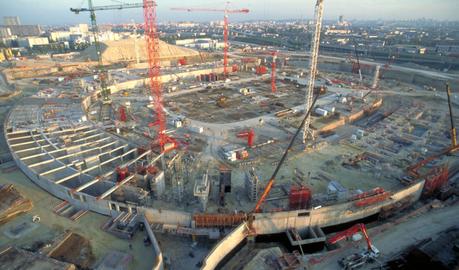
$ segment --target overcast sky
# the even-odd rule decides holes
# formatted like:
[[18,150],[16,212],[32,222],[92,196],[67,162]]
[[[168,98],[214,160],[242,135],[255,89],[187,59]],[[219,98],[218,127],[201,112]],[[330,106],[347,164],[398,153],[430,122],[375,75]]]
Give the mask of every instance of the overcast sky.
[[[406,19],[429,18],[441,20],[459,20],[459,0],[325,0],[325,6],[324,15],[326,19],[336,19],[340,14],[349,19]],[[20,16],[22,24],[32,24],[53,25],[62,24],[85,23],[89,22],[88,13],[76,15],[69,11],[69,7],[87,7],[87,0],[0,0],[0,16]],[[251,13],[242,15],[234,14],[229,19],[235,21],[258,19],[288,19],[309,18],[313,16],[314,5],[316,0],[233,0],[231,6],[235,8],[249,8]],[[198,0],[157,0],[158,6],[158,17],[160,21],[181,21],[188,20],[199,21],[219,20],[223,17],[220,13],[182,12],[171,11],[170,7],[191,7],[224,8],[224,1]],[[97,16],[100,23],[120,23],[129,22],[132,18],[137,22],[143,22],[142,9],[128,9],[122,10],[98,11]],[[141,0],[93,0],[94,5],[112,5],[120,2],[131,3],[141,2]]]

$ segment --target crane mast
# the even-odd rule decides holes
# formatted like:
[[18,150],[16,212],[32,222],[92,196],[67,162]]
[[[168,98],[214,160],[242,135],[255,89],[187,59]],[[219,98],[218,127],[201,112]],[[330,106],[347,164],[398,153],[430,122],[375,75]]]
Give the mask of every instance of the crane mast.
[[102,102],[106,104],[111,102],[109,97],[110,93],[107,84],[107,73],[103,65],[102,57],[101,52],[101,48],[98,35],[99,31],[96,19],[96,16],[92,0],[88,0],[88,8],[90,13],[91,27],[92,32],[94,40],[94,45],[95,45],[98,64],[98,68],[99,78],[101,86],[101,90]]
[[228,37],[229,33],[228,32],[228,22],[229,24],[228,15],[228,3],[227,1],[226,6],[224,13],[224,23],[223,27],[224,41],[224,75],[226,79],[228,76],[228,49],[229,51]]
[[202,8],[172,8],[170,9],[176,11],[199,12],[223,12],[224,14],[223,36],[224,42],[224,46],[223,50],[224,54],[223,62],[224,68],[224,77],[228,77],[228,66],[229,36],[229,20],[228,15],[230,14],[241,13],[249,13],[249,9],[243,9],[231,10],[228,8],[229,2],[226,2],[225,7],[225,9]]
[[144,26],[147,49],[149,70],[148,68],[150,93],[152,98],[151,101],[152,106],[156,114],[156,119],[153,124],[158,126],[158,133],[157,138],[162,151],[165,144],[165,136],[166,122],[164,111],[162,97],[162,87],[160,79],[160,64],[159,39],[156,21],[156,1],[152,2],[144,0],[144,14],[145,26]]
[[145,24],[144,28],[147,48],[148,60],[148,66],[149,84],[151,96],[151,104],[154,110],[156,118],[152,123],[152,126],[157,126],[156,136],[156,140],[160,147],[162,153],[175,149],[178,145],[177,141],[166,134],[166,125],[167,125],[165,112],[163,103],[162,86],[160,75],[160,54],[159,33],[157,25],[157,17],[156,13],[157,1],[143,0],[143,7]]
[[[318,56],[320,43],[320,37],[323,17],[323,13],[324,5],[323,0],[317,0],[315,7],[315,26],[314,35],[311,43],[310,56],[310,72],[307,91],[306,92],[306,101],[305,110],[308,110],[311,106],[313,99],[313,92],[315,80],[317,69]],[[304,126],[303,135],[303,143],[306,144],[310,140],[314,140],[314,131],[310,128],[311,120],[310,113],[307,118]]]
[[451,100],[451,89],[449,85],[450,84],[446,84],[446,88],[448,104],[450,120],[451,130],[450,128],[451,136],[451,148],[456,148],[457,146],[456,129],[454,125],[454,121],[452,109]]
[[277,59],[278,51],[273,51],[272,53],[272,57],[271,74],[271,87],[272,93],[275,93],[277,91],[276,80],[276,63]]
[[101,88],[101,92],[102,100],[103,104],[111,104],[110,95],[110,90],[107,83],[107,72],[104,67],[101,52],[101,47],[99,39],[99,29],[97,24],[96,15],[95,11],[110,10],[118,10],[130,8],[138,8],[143,7],[144,4],[139,3],[127,4],[110,5],[102,6],[94,6],[92,0],[88,0],[88,8],[70,8],[70,11],[78,14],[81,12],[89,12],[90,16],[91,26],[91,31],[93,35],[94,41],[94,45],[96,50],[96,54],[98,63],[98,72]]

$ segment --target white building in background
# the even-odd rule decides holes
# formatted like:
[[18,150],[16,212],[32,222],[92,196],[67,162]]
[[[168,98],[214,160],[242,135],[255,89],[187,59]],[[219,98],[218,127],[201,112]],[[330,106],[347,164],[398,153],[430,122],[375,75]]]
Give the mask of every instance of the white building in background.
[[87,34],[89,32],[89,28],[88,24],[77,24],[76,26],[72,27],[69,28],[69,30],[72,34],[76,33]]
[[220,49],[224,47],[224,43],[217,40],[214,40],[210,38],[191,38],[189,39],[185,39],[175,40],[175,45],[199,49]]
[[8,38],[12,36],[11,29],[7,27],[0,27],[0,38]]
[[[106,32],[99,33],[99,40],[100,42],[107,41],[114,41],[121,40],[121,35],[117,33],[114,33],[110,31],[106,31]],[[88,35],[84,38],[92,44],[94,42],[94,38],[93,35]]]
[[44,37],[27,37],[23,38],[20,38],[18,39],[18,43],[19,47],[29,48],[33,48],[33,46],[40,45],[45,45],[49,44],[49,42],[48,38]]
[[49,37],[50,41],[54,42],[69,41],[70,39],[71,32],[67,31],[54,31],[56,32],[51,32],[49,33]]
[[197,23],[189,22],[180,22],[176,24],[177,27],[184,28],[190,28],[198,26],[198,24]]

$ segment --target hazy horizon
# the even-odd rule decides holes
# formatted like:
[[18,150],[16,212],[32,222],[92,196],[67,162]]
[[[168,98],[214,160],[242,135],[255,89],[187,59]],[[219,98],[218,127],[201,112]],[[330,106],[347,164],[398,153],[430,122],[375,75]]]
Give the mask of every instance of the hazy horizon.
[[[459,10],[459,0],[453,0],[329,0],[325,0],[324,16],[326,20],[335,20],[342,14],[346,20],[401,20],[426,19],[458,21],[457,11]],[[11,2],[4,0],[0,0],[0,17],[7,16],[19,16],[22,24],[61,25],[89,22],[89,15],[86,11],[77,15],[68,10],[72,8],[87,7],[87,0],[48,0],[40,2],[37,8],[37,1],[30,0],[18,0]],[[287,0],[283,1],[275,0],[236,0],[231,2],[231,8],[237,9],[242,8],[251,9],[249,14],[231,14],[230,21],[265,20],[312,19],[315,0]],[[209,21],[222,19],[222,12],[186,12],[170,11],[171,7],[199,7],[224,9],[224,2],[212,2],[208,0],[190,1],[186,4],[179,0],[158,1],[158,21]],[[97,11],[97,18],[99,23],[127,23],[133,19],[137,22],[143,22],[143,14],[141,8],[119,10]],[[117,5],[120,1],[100,0],[93,0],[95,6],[104,5]],[[142,1],[123,1],[127,3],[137,3]]]

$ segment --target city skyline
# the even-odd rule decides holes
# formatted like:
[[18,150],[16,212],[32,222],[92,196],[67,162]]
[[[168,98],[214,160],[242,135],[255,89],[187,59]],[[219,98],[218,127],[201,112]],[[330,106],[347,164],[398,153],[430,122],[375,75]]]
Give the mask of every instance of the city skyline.
[[[456,11],[459,5],[456,0],[443,0],[439,1],[429,0],[406,0],[402,1],[398,0],[350,0],[346,1],[340,0],[330,0],[325,2],[325,8],[324,15],[326,20],[335,20],[342,14],[346,20],[410,20],[424,18],[438,20],[457,20]],[[42,4],[40,8],[36,8],[35,1],[29,0],[20,0],[13,2],[0,1],[0,16],[19,16],[23,24],[60,25],[88,22],[88,14],[83,13],[76,15],[69,11],[70,7],[87,7],[87,2],[73,0],[64,2],[55,0],[47,1]],[[310,0],[294,0],[284,1],[270,0],[262,1],[258,0],[246,1],[236,0],[231,3],[231,8],[250,8],[250,14],[232,14],[230,20],[235,21],[261,20],[312,19],[313,15],[314,1]],[[184,12],[170,11],[171,7],[190,7],[223,8],[224,2],[211,4],[207,1],[194,1],[189,4],[183,4],[183,1],[175,0],[170,0],[165,3],[158,2],[158,21],[195,21],[200,22],[204,21],[221,20],[222,16],[220,13],[207,12]],[[139,9],[127,9],[112,11],[101,11],[97,13],[99,23],[124,23],[129,22],[133,19],[137,22],[143,22],[143,12]],[[95,1],[94,5],[115,5],[119,2],[104,0]],[[141,1],[130,1],[127,3],[135,3]],[[50,17],[46,14],[56,14]],[[302,10],[299,6],[304,6]]]

